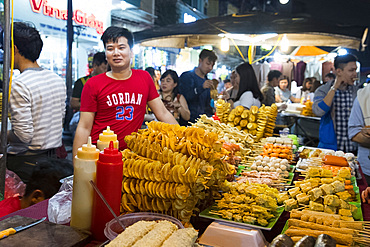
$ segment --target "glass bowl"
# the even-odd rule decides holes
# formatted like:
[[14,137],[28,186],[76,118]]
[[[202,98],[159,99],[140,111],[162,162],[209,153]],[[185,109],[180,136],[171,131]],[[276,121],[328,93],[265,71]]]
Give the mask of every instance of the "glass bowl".
[[[144,221],[149,221],[166,220],[171,222],[178,226],[179,229],[183,229],[184,227],[180,221],[174,217],[162,214],[146,212],[139,212],[137,213],[132,213],[119,216],[118,218],[122,224],[126,227],[127,227],[139,221],[146,220]],[[122,231],[122,229],[118,222],[114,219],[113,218],[110,222],[106,223],[106,228],[105,226],[104,232],[105,236],[110,240],[112,240],[118,236]]]

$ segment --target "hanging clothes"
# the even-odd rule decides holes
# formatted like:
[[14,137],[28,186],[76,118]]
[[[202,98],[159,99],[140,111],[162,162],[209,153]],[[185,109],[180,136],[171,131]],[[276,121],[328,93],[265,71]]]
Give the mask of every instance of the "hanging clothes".
[[296,64],[295,72],[295,76],[294,77],[297,84],[297,86],[302,86],[305,76],[304,76],[307,64],[305,62],[301,61]]
[[321,81],[321,79],[322,65],[320,61],[313,60],[315,61],[308,62],[306,67],[305,74],[305,78],[310,77],[314,77],[318,80]]
[[[255,63],[254,63],[251,65],[255,73],[256,77],[258,83],[260,88],[261,88],[261,84],[263,80],[261,77],[261,74],[262,64],[257,62]],[[263,87],[263,84],[262,85]]]
[[270,62],[270,70],[277,70],[281,72],[282,72],[282,64],[280,63],[274,62]]
[[289,59],[287,62],[283,63],[282,64],[282,74],[288,78],[289,82],[293,81],[295,79],[294,76],[295,70],[295,66],[293,62]]

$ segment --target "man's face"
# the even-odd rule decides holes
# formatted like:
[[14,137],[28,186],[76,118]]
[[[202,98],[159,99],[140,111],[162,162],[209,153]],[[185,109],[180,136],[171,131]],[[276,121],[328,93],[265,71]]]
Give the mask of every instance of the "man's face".
[[231,87],[232,85],[232,83],[230,82],[226,82],[224,86],[225,86],[225,89],[227,89]]
[[100,73],[105,73],[107,71],[108,65],[107,63],[101,63],[99,66],[95,65],[94,66],[93,71],[94,69],[94,74],[97,75],[102,74]]
[[202,73],[206,75],[210,72],[211,72],[215,63],[210,61],[209,60],[207,56],[205,59],[199,59],[199,63],[198,67]]
[[348,62],[343,69],[339,68],[337,70],[336,69],[338,78],[337,79],[349,85],[354,85],[354,79],[357,78],[357,74],[356,71],[357,67],[356,62]]
[[274,77],[270,83],[271,86],[274,87],[278,86],[279,84],[279,82],[280,78],[278,78]]
[[114,70],[119,70],[126,69],[130,67],[130,62],[133,54],[128,43],[127,39],[125,37],[121,37],[117,39],[117,42],[113,43],[112,41],[108,41],[106,44],[106,58],[114,73]]

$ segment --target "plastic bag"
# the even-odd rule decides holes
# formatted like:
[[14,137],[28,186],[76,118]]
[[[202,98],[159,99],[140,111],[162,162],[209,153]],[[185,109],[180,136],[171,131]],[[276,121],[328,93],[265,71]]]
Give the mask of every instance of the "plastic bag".
[[67,178],[69,179],[65,179],[58,193],[53,196],[53,197],[49,199],[48,206],[48,217],[49,221],[54,223],[61,224],[66,224],[70,222],[71,216],[72,195],[73,187],[73,176],[71,176]]
[[5,188],[4,199],[10,198],[11,197],[22,196],[24,195],[26,186],[19,177],[18,175],[17,175],[13,172],[9,170],[6,170],[5,183]]

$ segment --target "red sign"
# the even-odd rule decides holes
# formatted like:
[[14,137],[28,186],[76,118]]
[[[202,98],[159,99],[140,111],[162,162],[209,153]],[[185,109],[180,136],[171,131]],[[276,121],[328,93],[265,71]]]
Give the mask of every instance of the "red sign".
[[[47,0],[30,0],[31,7],[33,12],[37,13],[41,13],[41,12],[46,16],[53,17],[57,19],[66,20],[67,20],[67,10],[61,10],[48,5]],[[73,14],[73,18],[72,18],[75,22],[77,24],[96,29],[96,30],[98,34],[102,34],[103,32],[103,22],[96,20],[94,15],[92,13],[90,16],[82,11],[78,9],[76,10],[75,10]]]

